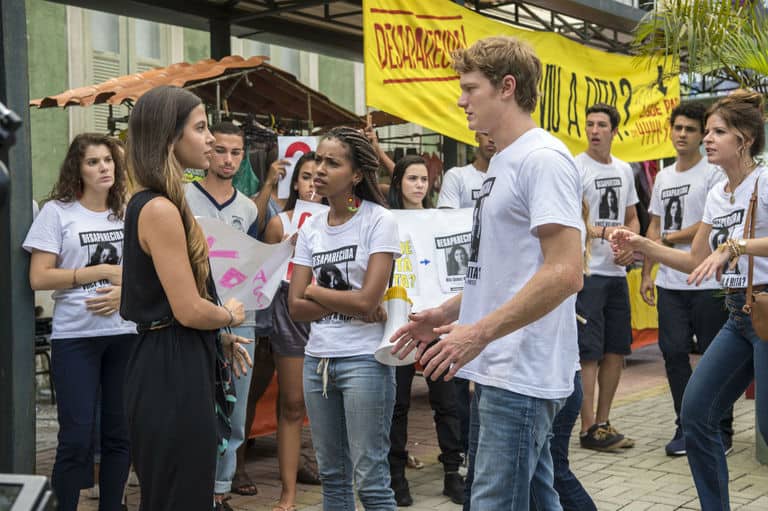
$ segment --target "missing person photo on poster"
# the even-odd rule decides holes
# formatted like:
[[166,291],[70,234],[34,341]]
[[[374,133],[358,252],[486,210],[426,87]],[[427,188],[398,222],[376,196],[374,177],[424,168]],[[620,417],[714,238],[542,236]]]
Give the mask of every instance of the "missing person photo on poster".
[[464,287],[464,279],[468,268],[471,237],[471,232],[442,234],[435,237],[435,259],[438,264],[438,271],[440,283],[442,291],[450,293],[462,291]]

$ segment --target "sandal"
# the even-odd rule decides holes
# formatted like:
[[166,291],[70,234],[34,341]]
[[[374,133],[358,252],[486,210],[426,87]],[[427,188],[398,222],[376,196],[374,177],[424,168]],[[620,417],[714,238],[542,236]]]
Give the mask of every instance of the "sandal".
[[258,494],[258,489],[250,478],[246,473],[239,473],[234,476],[231,489],[231,493],[233,493],[244,496],[253,496]]
[[272,511],[297,511],[297,509],[295,505],[286,506],[278,505],[280,504],[275,504],[272,509]]
[[407,459],[407,467],[409,468],[416,469],[420,469],[424,468],[424,463],[420,460],[414,456],[410,455],[409,455]]

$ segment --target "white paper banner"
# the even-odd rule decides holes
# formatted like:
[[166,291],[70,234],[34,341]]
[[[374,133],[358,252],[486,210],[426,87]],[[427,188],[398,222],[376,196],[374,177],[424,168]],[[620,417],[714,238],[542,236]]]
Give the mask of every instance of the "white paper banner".
[[284,159],[290,162],[286,167],[286,174],[278,183],[278,199],[287,199],[290,194],[290,185],[295,165],[300,158],[308,152],[316,150],[317,144],[317,137],[278,137],[278,159]]
[[265,244],[213,218],[197,218],[205,234],[208,245],[212,274],[220,299],[224,302],[230,298],[234,298],[242,302],[246,310],[262,310],[269,306],[284,275],[293,252],[293,244],[288,240],[278,244]]
[[329,206],[319,203],[300,200],[297,200],[295,208],[293,213],[291,225],[292,230],[291,234],[298,231],[310,217],[322,214],[326,214],[329,209]]
[[393,284],[405,287],[414,304],[413,310],[417,311],[436,306],[462,290],[468,259],[470,234],[472,225],[472,208],[454,210],[442,209],[410,210],[392,210],[398,223],[401,246],[402,257],[395,262]]

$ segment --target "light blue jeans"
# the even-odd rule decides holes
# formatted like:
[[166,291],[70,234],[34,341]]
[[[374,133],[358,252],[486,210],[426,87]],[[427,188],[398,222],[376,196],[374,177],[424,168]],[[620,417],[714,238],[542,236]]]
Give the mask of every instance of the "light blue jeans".
[[395,398],[395,368],[379,364],[372,355],[323,359],[305,356],[303,378],[305,402],[309,417],[322,487],[324,511],[355,511],[353,484],[357,487],[358,496],[366,511],[395,511],[394,494],[390,487],[388,456],[390,445],[389,436]]
[[550,445],[552,425],[555,416],[565,403],[566,399],[543,399],[526,396],[491,386],[476,384],[476,395],[473,401],[472,423],[477,425],[470,428],[470,456],[473,474],[471,485],[471,510],[528,511],[530,503],[534,502],[538,509],[549,511],[562,510],[557,493],[553,487],[554,476]]
[[680,417],[684,435],[688,461],[694,480],[703,511],[726,511],[730,509],[728,489],[728,468],[721,437],[720,421],[746,389],[754,377],[756,384],[755,412],[759,430],[765,440],[768,436],[768,343],[760,339],[753,330],[751,317],[741,312],[746,298],[742,292],[726,295],[726,304],[730,312],[728,320],[707,349],[694,371],[685,389]]
[[[247,436],[245,429],[245,423],[247,412],[248,393],[250,388],[251,374],[250,370],[246,375],[242,375],[238,378],[233,375],[235,390],[237,399],[230,419],[231,423],[231,435],[225,453],[217,461],[214,490],[215,494],[224,494],[230,492],[236,468],[236,451],[242,444]],[[230,329],[233,334],[250,339],[254,339],[254,327],[238,327]],[[252,359],[255,355],[255,342],[244,345]]]

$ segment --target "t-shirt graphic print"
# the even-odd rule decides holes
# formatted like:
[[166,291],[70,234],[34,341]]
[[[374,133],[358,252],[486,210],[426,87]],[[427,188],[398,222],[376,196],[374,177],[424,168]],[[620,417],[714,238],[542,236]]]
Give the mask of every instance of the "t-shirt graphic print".
[[598,211],[598,217],[604,226],[613,225],[620,225],[619,220],[619,208],[622,183],[621,178],[607,178],[605,179],[596,179],[594,182],[595,187],[600,193],[600,201]]
[[[80,245],[87,253],[87,262],[86,266],[95,266],[101,264],[106,264],[117,265],[122,263],[123,229],[115,229],[115,230],[82,232],[78,233]],[[110,285],[108,280],[101,280],[96,282],[85,284],[81,287],[85,290],[94,289]]]
[[466,275],[466,282],[470,284],[474,284],[479,280],[481,267],[478,264],[479,250],[482,231],[482,217],[484,202],[490,194],[493,188],[496,177],[488,177],[483,183],[475,203],[473,215],[473,223],[470,241],[469,263]]
[[[330,251],[313,254],[313,269],[318,285],[322,287],[337,290],[346,291],[351,289],[349,273],[349,265],[355,261],[357,254],[357,245],[351,245]],[[337,313],[333,313],[319,320],[318,323],[331,324],[345,323],[351,321],[353,317]]]
[[[729,238],[735,237],[734,232],[735,228],[742,225],[745,218],[745,209],[738,209],[726,215],[712,218],[712,227],[710,237],[710,241],[713,252],[722,244],[726,242]],[[746,287],[746,275],[741,275],[737,264],[733,269],[729,269],[729,263],[725,263],[721,283],[725,288],[742,288]]]
[[664,216],[662,226],[663,232],[677,231],[681,230],[683,224],[685,199],[690,189],[690,185],[685,185],[674,188],[670,188],[662,190],[661,197],[664,209]]

